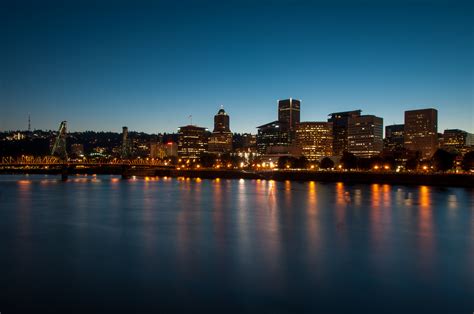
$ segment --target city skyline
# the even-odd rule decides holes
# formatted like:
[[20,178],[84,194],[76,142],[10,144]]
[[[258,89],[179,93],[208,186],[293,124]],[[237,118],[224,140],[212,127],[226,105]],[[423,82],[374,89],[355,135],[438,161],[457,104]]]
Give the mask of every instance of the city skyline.
[[[0,51],[0,89],[2,112],[0,119],[0,130],[26,129],[29,113],[33,129],[56,129],[59,121],[67,120],[71,131],[120,131],[122,125],[127,125],[130,129],[149,133],[176,132],[178,127],[189,123],[188,116],[193,115],[193,124],[212,128],[212,116],[222,104],[232,118],[232,131],[255,133],[256,127],[276,118],[275,111],[278,99],[296,98],[301,100],[301,121],[325,121],[330,112],[362,109],[363,113],[383,117],[385,125],[403,123],[403,111],[435,107],[439,113],[439,130],[458,128],[474,133],[473,118],[473,5],[467,1],[389,1],[382,4],[374,1],[342,1],[332,4],[325,2],[288,1],[266,2],[232,1],[224,4],[210,1],[175,4],[159,2],[142,2],[136,5],[126,1],[76,4],[48,1],[41,4],[28,2],[20,4],[2,4],[0,16],[3,24],[0,32],[7,48]],[[286,16],[293,16],[290,22],[285,22]]]

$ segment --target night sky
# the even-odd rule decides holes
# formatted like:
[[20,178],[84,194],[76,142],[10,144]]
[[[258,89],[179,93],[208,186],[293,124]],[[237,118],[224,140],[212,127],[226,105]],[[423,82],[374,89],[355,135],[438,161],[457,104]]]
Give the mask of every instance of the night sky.
[[29,112],[33,129],[56,129],[62,120],[67,120],[71,131],[91,130],[120,131],[124,124],[131,130],[153,133],[175,131],[178,127],[189,123],[188,115],[192,115],[194,124],[212,128],[214,115],[222,104],[231,117],[231,129],[235,132],[256,132],[256,127],[277,118],[277,100],[292,97],[302,100],[301,121],[325,121],[330,112],[360,109],[366,114],[374,114],[384,118],[384,125],[403,122],[403,110],[432,107],[439,109],[439,131],[449,128],[459,128],[474,133],[474,8],[473,1],[435,0],[401,1],[204,1],[10,1],[2,0],[0,4],[0,130],[26,129]]

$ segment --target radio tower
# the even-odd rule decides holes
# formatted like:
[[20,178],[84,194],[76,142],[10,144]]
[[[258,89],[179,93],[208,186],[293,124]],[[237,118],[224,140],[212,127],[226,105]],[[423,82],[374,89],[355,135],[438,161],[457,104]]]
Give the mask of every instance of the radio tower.
[[30,114],[28,114],[28,133],[31,133],[31,125]]

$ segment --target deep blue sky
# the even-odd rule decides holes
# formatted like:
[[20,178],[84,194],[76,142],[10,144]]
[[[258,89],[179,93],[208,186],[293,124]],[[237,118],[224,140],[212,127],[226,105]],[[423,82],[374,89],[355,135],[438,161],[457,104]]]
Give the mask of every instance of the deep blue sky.
[[474,6],[471,1],[390,0],[364,1],[162,1],[57,1],[3,1],[0,5],[0,130],[27,129],[27,114],[31,112],[32,128],[56,129],[61,120],[68,120],[70,130],[103,130],[120,131],[123,124],[134,130],[154,133],[164,131],[171,132],[189,122],[188,116],[193,115],[193,123],[211,128],[214,115],[222,103],[231,117],[231,129],[236,132],[256,132],[255,127],[275,119],[277,99],[293,97],[302,100],[302,120],[325,120],[329,112],[360,109],[366,114],[375,114],[384,118],[384,124],[403,123],[403,110],[431,107],[439,109],[439,131],[449,128],[460,128],[474,133]]

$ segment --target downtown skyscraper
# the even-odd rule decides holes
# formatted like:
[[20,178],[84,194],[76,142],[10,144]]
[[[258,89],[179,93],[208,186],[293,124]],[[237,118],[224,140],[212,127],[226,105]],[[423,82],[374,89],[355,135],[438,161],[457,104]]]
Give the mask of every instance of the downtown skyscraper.
[[438,147],[438,133],[437,135],[438,127],[438,113],[436,109],[430,108],[426,109],[414,110],[405,111],[405,115],[404,143],[405,148],[411,151],[416,152],[416,151],[420,152],[422,158],[431,158]]

